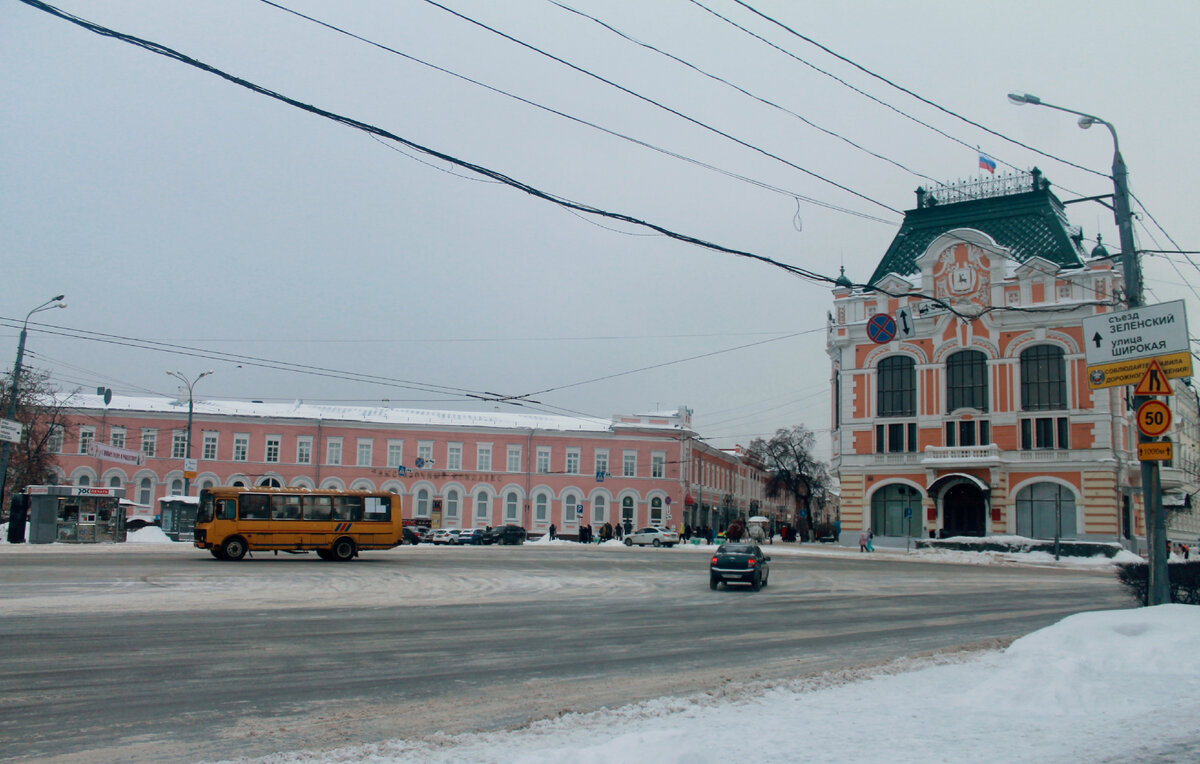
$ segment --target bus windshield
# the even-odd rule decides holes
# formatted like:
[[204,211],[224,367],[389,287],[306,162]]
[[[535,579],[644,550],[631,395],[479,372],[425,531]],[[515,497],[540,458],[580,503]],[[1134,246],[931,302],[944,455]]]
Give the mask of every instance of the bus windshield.
[[195,522],[211,522],[213,519],[213,495],[205,489],[200,495],[200,501]]

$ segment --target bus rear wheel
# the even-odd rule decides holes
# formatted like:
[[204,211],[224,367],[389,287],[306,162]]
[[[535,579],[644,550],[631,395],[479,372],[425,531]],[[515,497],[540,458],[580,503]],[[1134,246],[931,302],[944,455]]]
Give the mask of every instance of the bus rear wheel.
[[331,560],[332,556],[329,550],[323,549],[317,549],[316,553],[319,558],[323,560]]
[[336,561],[343,562],[351,561],[355,555],[355,546],[353,540],[349,538],[341,538],[336,540],[331,548],[332,559]]
[[245,540],[238,536],[234,536],[225,540],[219,549],[223,559],[234,560],[232,561],[240,560],[244,557],[247,551],[247,546]]

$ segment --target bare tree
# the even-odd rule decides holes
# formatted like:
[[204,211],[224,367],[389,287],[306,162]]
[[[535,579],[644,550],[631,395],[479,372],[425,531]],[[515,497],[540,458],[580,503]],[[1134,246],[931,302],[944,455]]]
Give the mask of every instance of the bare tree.
[[[24,425],[20,442],[11,444],[8,469],[1,497],[10,497],[28,485],[48,484],[54,480],[57,453],[67,434],[67,419],[65,411],[69,399],[61,398],[49,382],[49,373],[27,367],[22,372],[17,390],[16,419]],[[6,375],[0,385],[1,400],[7,403],[11,392],[11,375]],[[6,500],[0,510],[6,516],[8,507]]]
[[748,456],[762,466],[768,475],[764,490],[767,497],[774,498],[784,495],[794,498],[798,506],[805,510],[808,518],[813,519],[813,509],[824,505],[831,486],[831,480],[827,465],[814,455],[815,434],[801,424],[788,428],[780,428],[770,440],[756,439],[750,443],[747,450]]

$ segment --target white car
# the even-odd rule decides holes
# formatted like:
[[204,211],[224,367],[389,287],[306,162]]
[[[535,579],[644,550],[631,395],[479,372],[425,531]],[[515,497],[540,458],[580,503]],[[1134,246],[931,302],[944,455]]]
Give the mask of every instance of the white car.
[[458,529],[435,529],[432,533],[429,539],[432,544],[446,544],[450,545],[457,544],[459,531]]
[[653,527],[646,527],[634,531],[626,535],[624,542],[626,546],[636,545],[640,546],[651,545],[655,547],[665,546],[670,548],[679,542],[679,535],[674,531],[668,529]]

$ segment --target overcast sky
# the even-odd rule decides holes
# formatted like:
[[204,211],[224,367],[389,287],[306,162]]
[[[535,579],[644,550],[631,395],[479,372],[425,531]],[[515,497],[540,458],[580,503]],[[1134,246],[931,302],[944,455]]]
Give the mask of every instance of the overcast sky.
[[[111,387],[116,394],[176,393],[166,370],[216,371],[197,385],[197,396],[479,409],[512,404],[480,403],[469,392],[529,397],[532,409],[600,416],[692,406],[699,432],[725,447],[801,422],[818,431],[827,453],[829,363],[823,348],[831,291],[772,266],[678,242],[630,224],[574,214],[550,202],[231,84],[209,73],[91,32],[15,0],[0,1],[0,319],[0,363],[10,364],[25,311],[62,292],[70,308],[34,315],[25,358],[66,390]],[[924,104],[729,0],[560,1],[779,107],[769,106],[547,0],[444,0],[444,6],[638,94],[641,99],[421,0],[280,3],[376,43],[545,107],[540,109],[254,0],[61,0],[56,7],[115,30],[158,43],[273,91],[362,122],[557,196],[820,273],[864,281],[883,255],[919,185],[978,177],[976,145],[1007,169],[1040,167],[1064,199],[1110,193],[1111,138],[1101,126],[1082,132],[1069,114],[1006,102],[1015,89],[1111,120],[1119,133],[1134,195],[1182,249],[1200,249],[1191,177],[1200,112],[1193,41],[1200,14],[1195,2],[748,2],[752,7],[880,76],[1008,137],[1098,172],[1090,173],[1015,145]],[[1177,256],[1144,258],[1149,302],[1186,298],[1197,322],[1197,266]],[[1072,222],[1119,250],[1111,213],[1093,202],[1070,206]],[[1171,243],[1144,213],[1137,229],[1141,248],[1170,249]],[[149,349],[150,342],[242,357],[241,363]],[[254,359],[322,369],[319,375],[263,367]]]

